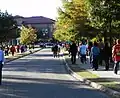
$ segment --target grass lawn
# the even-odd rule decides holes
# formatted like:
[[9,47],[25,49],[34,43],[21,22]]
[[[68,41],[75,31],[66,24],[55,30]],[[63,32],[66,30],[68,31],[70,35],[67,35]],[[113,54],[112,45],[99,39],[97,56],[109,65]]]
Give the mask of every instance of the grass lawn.
[[112,89],[120,92],[120,83],[117,83],[113,81],[109,82],[104,82],[100,83],[100,84]]

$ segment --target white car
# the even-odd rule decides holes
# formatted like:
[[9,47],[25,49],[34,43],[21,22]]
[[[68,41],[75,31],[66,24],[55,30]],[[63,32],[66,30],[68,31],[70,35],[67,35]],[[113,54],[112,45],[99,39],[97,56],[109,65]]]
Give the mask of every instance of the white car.
[[53,47],[53,43],[46,43],[45,46],[47,48],[52,48]]

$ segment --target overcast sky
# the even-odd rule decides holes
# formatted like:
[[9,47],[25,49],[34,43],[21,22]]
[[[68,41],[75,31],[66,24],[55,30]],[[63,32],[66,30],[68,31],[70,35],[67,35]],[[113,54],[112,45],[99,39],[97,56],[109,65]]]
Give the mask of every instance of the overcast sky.
[[61,6],[61,0],[0,0],[0,8],[2,12],[6,10],[9,11],[7,12],[13,15],[20,15],[25,17],[36,16],[44,16],[50,18],[55,19],[56,16],[57,18],[57,7]]

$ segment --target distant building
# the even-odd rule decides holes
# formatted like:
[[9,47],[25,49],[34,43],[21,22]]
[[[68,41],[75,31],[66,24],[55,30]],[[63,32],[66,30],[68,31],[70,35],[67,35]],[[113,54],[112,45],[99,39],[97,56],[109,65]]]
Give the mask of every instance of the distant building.
[[26,17],[18,16],[16,16],[14,17],[17,22],[19,28],[23,25],[27,26],[30,25],[35,28],[36,28],[36,29],[38,33],[38,38],[43,39],[48,39],[52,38],[54,30],[54,28],[55,20],[45,17],[41,16]]
[[[41,16],[26,17],[24,17],[17,15],[15,16],[14,17],[14,18],[17,22],[18,27],[21,28],[22,25],[26,26],[30,26],[29,25],[35,28],[36,29],[38,34],[37,34],[39,39],[44,40],[52,39],[53,35],[54,29],[55,20],[45,17]],[[14,39],[10,41],[9,42],[10,46],[11,44],[14,45],[20,44],[20,38],[16,38],[18,39]]]

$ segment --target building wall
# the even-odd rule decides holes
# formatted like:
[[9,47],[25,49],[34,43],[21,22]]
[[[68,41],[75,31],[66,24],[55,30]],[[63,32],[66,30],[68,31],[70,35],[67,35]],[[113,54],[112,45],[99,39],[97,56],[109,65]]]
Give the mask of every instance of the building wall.
[[[52,38],[54,30],[54,23],[52,24],[53,23],[49,24],[51,23],[43,24],[44,23],[36,24],[32,24],[28,23],[30,24],[25,23],[25,25],[30,25],[36,28],[39,34],[40,36],[41,34],[41,38],[47,38],[45,39],[50,38],[48,39]],[[15,20],[16,20],[19,27],[22,26],[23,21],[24,23],[24,18],[20,18],[22,17],[18,18],[15,18]],[[45,35],[45,36],[44,37],[44,35]]]
[[[43,33],[39,35],[43,35],[44,39],[45,38],[52,38],[53,34],[54,27],[53,24],[31,24],[31,25],[37,29],[38,31],[38,33]],[[45,37],[44,36],[45,34],[47,36]],[[30,24],[29,24],[29,25],[30,25]]]
[[21,26],[23,21],[23,18],[16,18],[15,21],[16,21],[18,26]]

